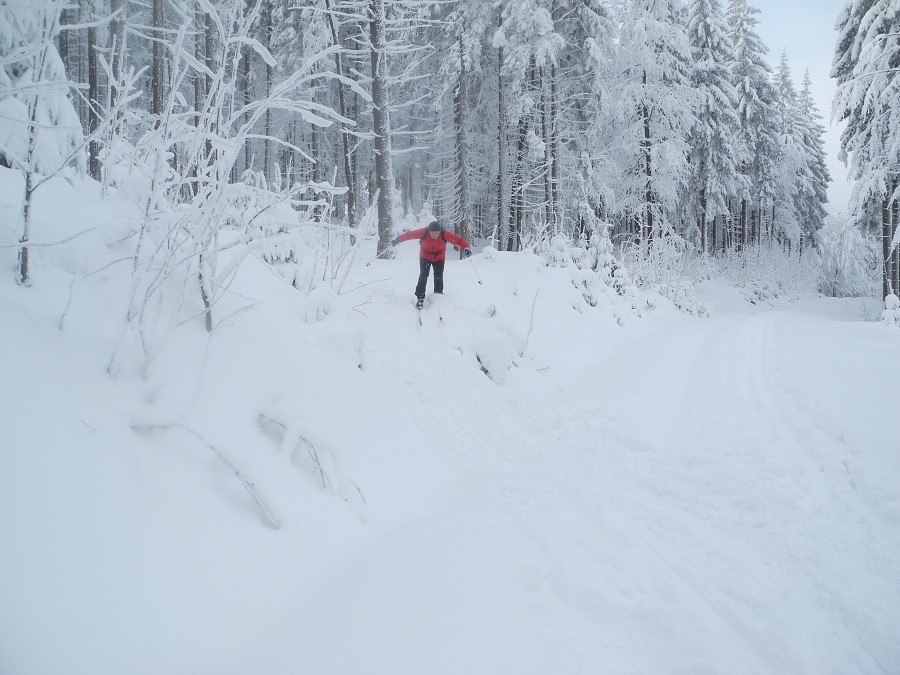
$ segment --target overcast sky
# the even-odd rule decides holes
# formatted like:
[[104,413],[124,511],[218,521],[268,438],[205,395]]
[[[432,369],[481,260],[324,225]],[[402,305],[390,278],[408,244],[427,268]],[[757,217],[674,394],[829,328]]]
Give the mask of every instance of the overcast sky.
[[[749,4],[760,9],[758,33],[771,50],[768,56],[770,65],[777,68],[782,52],[786,49],[795,85],[799,90],[805,70],[809,70],[815,98],[826,130],[825,145],[832,182],[829,188],[829,207],[833,212],[846,210],[849,193],[846,169],[838,159],[840,129],[831,122],[831,107],[835,89],[834,82],[829,76],[837,35],[834,29],[836,19],[847,0],[750,0]],[[723,9],[728,5],[726,0],[722,3]]]

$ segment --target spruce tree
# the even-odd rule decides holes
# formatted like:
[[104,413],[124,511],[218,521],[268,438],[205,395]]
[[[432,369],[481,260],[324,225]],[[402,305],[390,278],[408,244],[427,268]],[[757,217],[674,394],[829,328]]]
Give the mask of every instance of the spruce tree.
[[834,108],[835,117],[846,124],[841,136],[842,151],[849,160],[849,173],[854,182],[850,205],[859,220],[865,222],[867,213],[881,209],[880,225],[882,244],[882,296],[888,295],[900,280],[900,273],[891,262],[897,223],[897,198],[900,191],[900,114],[896,102],[900,86],[900,79],[897,66],[900,61],[900,48],[895,37],[900,31],[900,16],[895,3],[882,0],[857,0],[843,9],[836,23],[838,38],[831,74],[837,81]]
[[[709,236],[708,228],[719,218],[730,215],[728,198],[743,193],[744,184],[739,168],[748,156],[739,134],[740,123],[737,112],[738,94],[732,82],[731,66],[736,60],[735,51],[717,0],[693,0],[689,9],[688,31],[694,63],[692,78],[693,87],[699,98],[695,123],[690,133],[691,171],[691,185],[696,191],[695,204],[701,251],[705,253],[716,249],[716,230]],[[720,237],[724,248],[727,241],[723,231]]]
[[821,116],[812,97],[810,71],[805,71],[798,99],[800,134],[806,157],[805,166],[806,174],[799,197],[799,210],[802,220],[802,232],[805,241],[812,241],[816,232],[824,226],[827,213],[825,206],[828,201],[827,190],[831,177],[827,167],[824,140],[825,129],[821,123]]
[[760,241],[762,215],[770,204],[774,193],[774,165],[779,154],[775,120],[775,105],[776,93],[771,80],[771,69],[765,59],[768,49],[756,31],[758,9],[748,5],[746,0],[730,0],[727,17],[731,39],[735,49],[735,60],[733,72],[738,97],[737,106],[741,141],[747,152],[740,170],[744,178],[739,207],[739,230],[744,244]]
[[678,17],[671,0],[629,0],[626,5],[621,29],[617,79],[621,82],[618,128],[621,149],[616,156],[621,175],[616,211],[626,230],[644,242],[673,227],[688,180],[689,134],[695,123],[698,95],[692,90],[690,46],[685,26]]

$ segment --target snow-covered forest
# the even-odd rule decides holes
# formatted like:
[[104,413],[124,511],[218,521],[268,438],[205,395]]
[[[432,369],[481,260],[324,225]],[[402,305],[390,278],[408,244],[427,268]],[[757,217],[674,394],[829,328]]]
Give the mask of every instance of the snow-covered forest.
[[[420,213],[425,204],[463,236],[484,239],[503,252],[544,245],[559,233],[574,241],[597,234],[620,246],[639,246],[645,254],[660,246],[715,256],[776,241],[786,249],[812,245],[825,222],[828,175],[823,156],[821,116],[811,97],[809,78],[794,78],[785,53],[773,70],[755,28],[758,13],[743,0],[732,0],[726,10],[713,0],[686,3],[523,0],[504,2],[153,2],[81,2],[79,7],[43,2],[5,6],[5,162],[37,180],[71,166],[88,173],[108,191],[144,178],[145,234],[183,207],[192,211],[191,238],[198,249],[208,248],[219,229],[232,224],[224,204],[235,204],[245,222],[271,203],[290,206],[300,220],[359,228],[370,204],[376,204],[380,252],[385,253],[396,214]],[[212,256],[192,252],[206,284],[214,277]],[[838,59],[835,70],[853,77],[868,64],[845,63],[849,57]],[[875,187],[865,187],[861,204],[886,196]],[[23,254],[21,277],[28,278],[27,255]],[[26,211],[23,243],[31,236]],[[847,35],[859,26],[848,18]]]
[[[895,0],[848,0],[831,33],[834,109],[818,109],[809,72],[792,72],[789,50],[773,55],[757,31],[763,13],[744,0],[0,0],[0,566],[0,674],[229,674],[794,674],[900,672],[896,627],[900,602],[900,469],[893,388],[900,371],[900,4]],[[473,257],[447,249],[446,293],[429,295],[421,312],[412,306],[419,247],[395,238],[436,220],[472,245]],[[850,204],[829,205],[825,129],[841,124],[841,154],[852,182]]]
[[898,285],[891,156],[893,146],[891,10],[881,3],[851,3],[839,20],[833,75],[839,83],[835,114],[847,123],[843,138],[855,183],[852,216],[825,232],[828,174],[824,155],[822,117],[812,98],[808,73],[796,83],[785,52],[774,68],[756,29],[759,12],[744,0],[661,1],[543,0],[432,2],[202,2],[95,0],[73,4],[43,1],[4,4],[2,162],[27,177],[21,227],[20,282],[28,283],[32,194],[43,180],[66,172],[87,173],[108,193],[127,186],[144,208],[139,240],[153,229],[187,232],[191,242],[184,258],[199,269],[200,291],[210,304],[217,293],[213,242],[222,228],[272,221],[257,214],[280,205],[293,211],[289,221],[359,229],[373,204],[380,254],[386,257],[396,218],[427,210],[465,237],[481,239],[502,252],[545,247],[558,234],[573,243],[596,236],[639,256],[720,256],[775,243],[788,253],[814,249],[844,266],[829,270],[822,290],[859,292],[858,266],[872,264],[864,239],[882,238],[884,296]]

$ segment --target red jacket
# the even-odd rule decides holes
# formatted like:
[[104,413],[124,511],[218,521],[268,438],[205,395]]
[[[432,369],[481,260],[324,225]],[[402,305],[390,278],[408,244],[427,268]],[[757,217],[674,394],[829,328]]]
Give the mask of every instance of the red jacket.
[[419,257],[433,262],[445,260],[447,243],[448,242],[461,248],[469,248],[468,242],[463,238],[449,231],[442,230],[436,238],[432,238],[427,232],[425,227],[403,233],[398,238],[400,242],[416,239],[421,240]]

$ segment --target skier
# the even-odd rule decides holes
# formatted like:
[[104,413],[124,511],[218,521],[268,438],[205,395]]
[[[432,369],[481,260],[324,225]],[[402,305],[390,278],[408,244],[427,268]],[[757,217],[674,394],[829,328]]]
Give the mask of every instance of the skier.
[[420,240],[420,251],[419,255],[420,271],[415,293],[417,299],[416,308],[421,309],[424,303],[426,285],[430,269],[434,267],[434,293],[443,294],[443,273],[445,261],[447,242],[462,248],[464,257],[472,256],[472,252],[467,241],[463,238],[451,232],[446,232],[439,221],[433,221],[427,227],[409,231],[402,234],[391,241],[393,247],[401,242],[416,239]]

